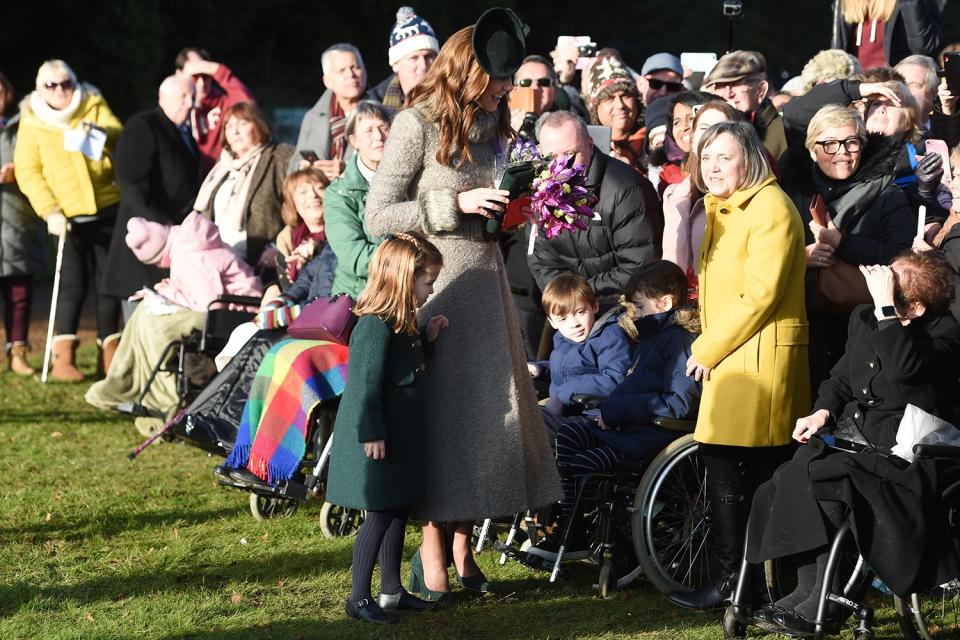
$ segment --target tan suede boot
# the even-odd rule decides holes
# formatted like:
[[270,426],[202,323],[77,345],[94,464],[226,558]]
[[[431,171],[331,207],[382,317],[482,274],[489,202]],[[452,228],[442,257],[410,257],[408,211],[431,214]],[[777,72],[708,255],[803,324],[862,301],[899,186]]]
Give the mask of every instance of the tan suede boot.
[[53,380],[68,382],[81,382],[85,376],[75,367],[75,356],[79,341],[75,334],[64,334],[54,337],[52,347],[52,366],[50,374]]
[[121,333],[115,333],[108,336],[102,340],[98,340],[97,378],[104,378],[109,372],[112,361],[120,341]]
[[15,342],[7,348],[8,364],[8,369],[19,375],[30,376],[37,372],[30,366],[26,358],[27,346],[24,342]]

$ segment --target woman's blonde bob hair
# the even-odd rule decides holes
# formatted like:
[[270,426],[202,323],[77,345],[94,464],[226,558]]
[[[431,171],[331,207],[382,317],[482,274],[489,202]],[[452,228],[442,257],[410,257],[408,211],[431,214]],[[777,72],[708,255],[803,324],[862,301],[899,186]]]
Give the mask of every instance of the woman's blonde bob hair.
[[[713,125],[704,133],[697,147],[697,156],[702,160],[703,150],[711,144],[722,135],[727,134],[731,136],[741,151],[745,169],[742,183],[737,186],[738,191],[751,188],[760,184],[770,175],[771,171],[766,152],[753,125],[746,122],[725,121]],[[702,169],[692,176],[698,190],[702,193],[710,193],[703,179]]]
[[855,127],[856,135],[861,141],[866,142],[867,138],[867,131],[863,119],[858,111],[850,107],[833,104],[825,106],[818,110],[809,123],[805,143],[807,150],[813,152],[817,141],[825,130],[849,126]]
[[415,292],[415,279],[431,267],[440,268],[443,264],[443,257],[439,250],[420,233],[411,231],[404,233],[398,232],[387,236],[374,253],[369,268],[368,281],[353,310],[356,316],[374,315],[392,323],[395,333],[405,332],[409,335],[416,335],[419,331],[417,323],[417,302]]
[[65,75],[72,81],[75,87],[78,83],[78,79],[75,73],[67,63],[59,59],[46,60],[39,68],[36,76],[35,87],[38,90],[42,88],[45,84],[53,78]]

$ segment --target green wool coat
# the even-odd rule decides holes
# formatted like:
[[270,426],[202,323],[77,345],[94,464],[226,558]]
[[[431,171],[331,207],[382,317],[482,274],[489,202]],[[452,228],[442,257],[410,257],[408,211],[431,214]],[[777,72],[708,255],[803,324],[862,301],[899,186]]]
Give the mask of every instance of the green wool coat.
[[357,299],[367,283],[369,261],[382,239],[367,232],[364,223],[364,211],[369,185],[357,166],[358,155],[349,160],[343,174],[332,182],[326,190],[324,198],[324,217],[327,240],[337,258],[337,262],[331,294],[335,295],[345,293]]
[[[426,350],[424,336],[393,333],[392,326],[377,316],[367,315],[359,319],[350,337],[348,381],[339,406],[334,429],[327,483],[326,500],[336,505],[373,511],[416,506],[422,497],[423,473],[420,462],[423,458],[424,413],[420,397]],[[386,457],[380,460],[366,458],[362,443],[385,439]]]

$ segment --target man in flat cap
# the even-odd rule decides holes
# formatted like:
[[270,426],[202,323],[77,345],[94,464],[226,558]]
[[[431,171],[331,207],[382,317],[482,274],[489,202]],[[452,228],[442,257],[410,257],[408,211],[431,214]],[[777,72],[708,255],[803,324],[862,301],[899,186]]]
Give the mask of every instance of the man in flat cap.
[[723,56],[703,82],[702,89],[723,98],[732,106],[745,114],[757,129],[763,140],[764,145],[774,159],[779,159],[787,147],[784,125],[781,117],[768,97],[769,87],[767,79],[765,57],[757,51],[737,50]]

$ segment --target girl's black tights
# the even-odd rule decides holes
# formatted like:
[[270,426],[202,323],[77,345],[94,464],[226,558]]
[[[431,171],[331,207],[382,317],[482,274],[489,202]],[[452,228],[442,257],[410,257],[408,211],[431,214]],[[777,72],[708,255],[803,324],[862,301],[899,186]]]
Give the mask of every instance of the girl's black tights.
[[400,570],[406,522],[409,514],[409,508],[378,511],[368,511],[366,517],[357,534],[353,550],[351,601],[356,602],[365,598],[372,600],[371,587],[373,569],[378,557],[381,570],[381,593],[392,595],[399,593],[402,588]]

